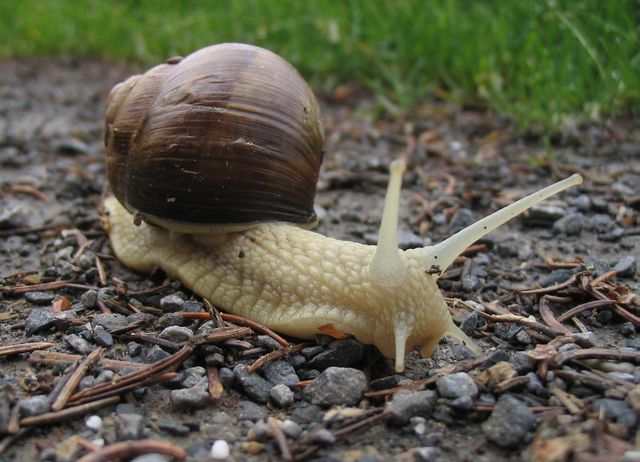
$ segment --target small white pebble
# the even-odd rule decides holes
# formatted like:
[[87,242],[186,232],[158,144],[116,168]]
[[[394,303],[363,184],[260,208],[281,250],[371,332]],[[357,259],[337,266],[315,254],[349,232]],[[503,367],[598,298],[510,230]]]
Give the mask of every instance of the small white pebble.
[[213,459],[218,460],[224,460],[228,458],[230,454],[229,444],[224,440],[216,440],[213,444],[211,450],[211,455]]
[[99,416],[95,415],[92,415],[86,419],[85,424],[88,428],[92,430],[97,432],[102,426],[102,420]]
[[92,442],[96,447],[101,448],[105,446],[105,442],[104,438],[97,438],[93,440],[92,441]]

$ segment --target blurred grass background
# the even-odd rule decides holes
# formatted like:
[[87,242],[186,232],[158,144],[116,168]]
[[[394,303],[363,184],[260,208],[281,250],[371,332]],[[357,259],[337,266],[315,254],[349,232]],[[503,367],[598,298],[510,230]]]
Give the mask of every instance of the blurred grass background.
[[457,0],[342,0],[257,0],[239,1],[113,0],[0,0],[0,57],[64,54],[94,56],[151,65],[175,55],[183,55],[208,44],[226,41],[241,41],[264,46],[282,55],[301,71],[317,90],[326,94],[342,83],[359,81],[374,92],[381,107],[395,115],[416,106],[427,97],[450,99],[508,114],[522,129],[548,132],[560,129],[562,124],[624,113],[638,114],[640,106],[640,0],[489,0],[479,1]]

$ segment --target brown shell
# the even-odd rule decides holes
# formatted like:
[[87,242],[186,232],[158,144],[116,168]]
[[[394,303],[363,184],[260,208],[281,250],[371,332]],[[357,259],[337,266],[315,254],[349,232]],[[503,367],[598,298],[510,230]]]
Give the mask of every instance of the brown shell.
[[316,186],[323,153],[323,130],[317,101],[305,81],[289,63],[270,51],[251,45],[228,43],[203,48],[182,59],[173,59],[116,85],[110,93],[106,116],[107,175],[114,194],[129,210],[152,222],[173,222],[199,225],[252,223],[266,221],[309,223],[316,219],[313,209]]

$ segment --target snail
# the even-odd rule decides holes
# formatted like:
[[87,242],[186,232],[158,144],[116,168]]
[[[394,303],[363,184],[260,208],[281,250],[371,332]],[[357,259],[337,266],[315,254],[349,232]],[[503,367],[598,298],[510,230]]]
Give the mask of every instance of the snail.
[[310,339],[330,326],[366,344],[374,344],[385,357],[394,359],[396,371],[403,371],[406,354],[418,346],[423,357],[431,354],[444,334],[456,337],[478,353],[477,345],[455,325],[435,281],[464,249],[492,230],[541,201],[581,181],[577,174],[517,201],[435,245],[403,251],[397,246],[397,227],[402,176],[406,162],[399,160],[392,161],[377,246],[337,240],[308,230],[316,221],[313,204],[323,151],[323,129],[318,105],[306,82],[290,64],[270,51],[246,44],[220,44],[201,49],[182,59],[174,59],[116,85],[109,95],[105,126],[107,176],[112,193],[104,202],[109,237],[116,256],[129,267],[146,273],[158,266],[219,308],[261,323],[283,334]]

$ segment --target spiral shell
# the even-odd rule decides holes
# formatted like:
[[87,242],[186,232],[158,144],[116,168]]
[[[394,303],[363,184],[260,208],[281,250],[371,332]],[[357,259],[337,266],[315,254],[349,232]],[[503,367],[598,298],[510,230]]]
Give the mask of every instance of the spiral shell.
[[267,221],[283,221],[302,224],[313,223],[316,218],[313,208],[316,186],[323,155],[323,130],[318,104],[306,82],[290,64],[270,51],[251,45],[228,43],[203,48],[182,59],[176,58],[116,85],[110,92],[105,124],[105,137],[108,179],[114,194],[127,209],[148,221],[181,231],[209,231],[217,226],[242,226]]

